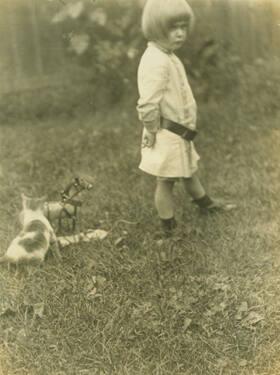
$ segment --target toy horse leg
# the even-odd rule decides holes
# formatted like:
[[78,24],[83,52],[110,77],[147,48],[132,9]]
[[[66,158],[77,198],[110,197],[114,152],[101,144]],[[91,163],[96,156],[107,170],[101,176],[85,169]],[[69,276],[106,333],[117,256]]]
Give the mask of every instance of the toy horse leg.
[[82,227],[82,222],[81,217],[82,219],[82,212],[81,207],[80,207],[77,213],[77,219],[78,231],[81,232],[82,232],[83,228]]
[[76,218],[74,215],[72,218],[72,232],[74,233],[76,229]]
[[78,210],[76,206],[74,208],[74,212],[72,218],[72,232],[75,233],[78,226]]

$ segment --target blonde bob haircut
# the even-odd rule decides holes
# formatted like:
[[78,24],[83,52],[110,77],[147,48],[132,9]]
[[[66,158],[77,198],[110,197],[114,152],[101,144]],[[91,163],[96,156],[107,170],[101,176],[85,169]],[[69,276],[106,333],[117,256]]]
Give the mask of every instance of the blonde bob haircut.
[[187,23],[189,32],[193,29],[194,19],[194,15],[191,8],[186,0],[147,0],[143,10],[142,19],[142,29],[143,33],[147,40],[152,41],[164,41],[168,36],[168,32],[172,27],[174,23],[183,21]]

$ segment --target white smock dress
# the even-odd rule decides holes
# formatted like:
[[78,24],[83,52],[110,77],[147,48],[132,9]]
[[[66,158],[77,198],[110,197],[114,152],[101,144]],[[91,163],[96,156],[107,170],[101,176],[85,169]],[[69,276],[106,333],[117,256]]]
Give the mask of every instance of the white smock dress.
[[153,42],[149,42],[148,46],[141,59],[138,70],[138,82],[139,98],[137,108],[140,121],[144,124],[143,138],[146,130],[156,132],[156,141],[152,148],[142,147],[141,152],[141,161],[139,168],[149,174],[160,177],[171,178],[187,178],[191,177],[198,167],[199,156],[196,151],[193,142],[186,141],[181,137],[168,130],[160,128],[160,118],[162,117],[170,120],[192,129],[196,129],[197,106],[190,87],[183,64],[176,55],[163,49]]

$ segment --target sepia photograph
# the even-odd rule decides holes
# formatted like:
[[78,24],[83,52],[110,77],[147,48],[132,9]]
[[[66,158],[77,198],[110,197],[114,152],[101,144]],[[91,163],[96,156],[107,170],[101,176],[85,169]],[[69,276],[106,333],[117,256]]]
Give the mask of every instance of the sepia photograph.
[[0,375],[280,375],[280,0],[0,0],[0,247]]

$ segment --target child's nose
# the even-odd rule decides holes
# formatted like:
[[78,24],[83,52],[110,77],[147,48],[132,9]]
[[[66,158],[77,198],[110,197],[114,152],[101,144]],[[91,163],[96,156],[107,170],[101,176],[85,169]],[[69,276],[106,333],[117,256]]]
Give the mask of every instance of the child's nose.
[[178,28],[176,31],[177,36],[178,36],[182,37],[185,33],[185,30],[182,28]]

